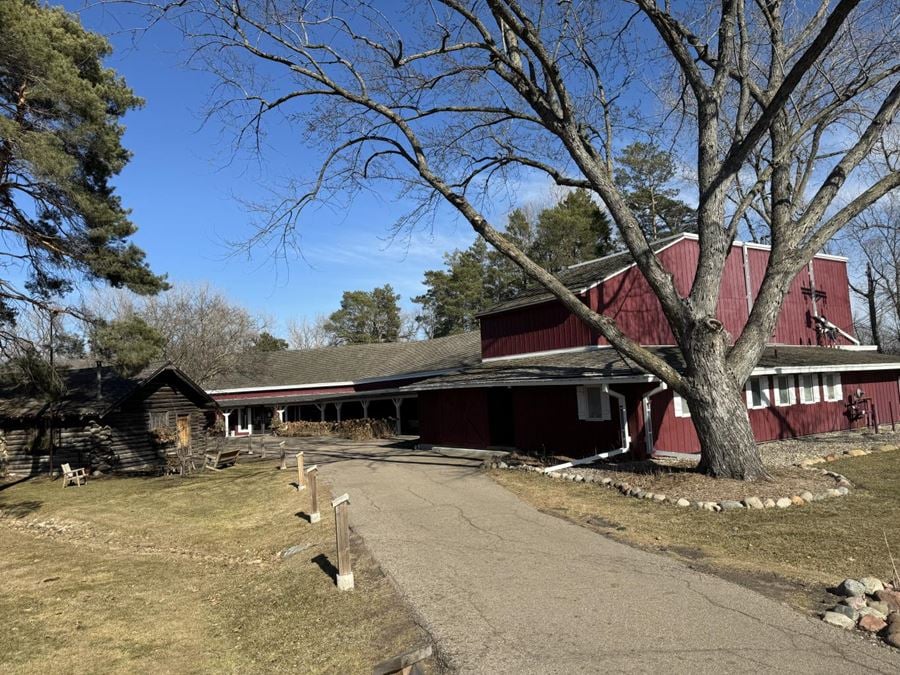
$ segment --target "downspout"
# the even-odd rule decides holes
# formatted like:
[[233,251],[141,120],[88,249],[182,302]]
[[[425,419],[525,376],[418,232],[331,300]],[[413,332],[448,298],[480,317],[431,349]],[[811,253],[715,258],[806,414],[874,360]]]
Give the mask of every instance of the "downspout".
[[619,403],[620,427],[622,431],[622,446],[616,449],[596,454],[595,455],[548,467],[542,471],[546,474],[575,466],[593,463],[598,460],[607,459],[627,453],[631,442],[627,417],[626,403],[625,396],[610,389],[606,384],[601,385],[601,390],[609,396],[616,399]]
[[743,267],[745,288],[746,300],[748,315],[748,321],[753,308],[753,299],[749,258],[749,252],[747,242],[743,242],[742,246],[743,254]]
[[651,398],[656,395],[664,391],[668,388],[666,383],[660,383],[657,387],[645,393],[642,399],[644,410],[644,418],[645,440],[646,454],[648,458],[653,456],[655,441],[655,434],[652,426],[651,403]]

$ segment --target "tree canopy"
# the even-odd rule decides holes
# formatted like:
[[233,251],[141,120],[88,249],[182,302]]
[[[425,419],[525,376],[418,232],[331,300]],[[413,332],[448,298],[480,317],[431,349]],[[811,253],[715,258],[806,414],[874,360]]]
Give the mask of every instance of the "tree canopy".
[[23,270],[24,279],[0,277],[0,316],[6,338],[15,340],[14,319],[23,306],[46,306],[67,293],[80,278],[99,280],[143,294],[152,294],[166,287],[164,279],[150,271],[142,251],[128,240],[136,229],[110,182],[131,157],[121,143],[124,127],[119,123],[124,113],[142,104],[121,77],[102,63],[112,50],[104,37],[84,30],[75,16],[32,0],[6,0],[0,4],[0,228],[7,246],[1,253],[6,271],[14,264]]
[[128,376],[136,374],[149,365],[152,361],[160,359],[163,355],[166,341],[164,336],[143,318],[134,313],[111,321],[98,321],[91,328],[89,335],[92,354],[98,359],[110,364],[120,372]]
[[371,290],[344,291],[339,309],[330,315],[324,329],[332,335],[334,344],[354,344],[388,342],[394,342],[405,336],[401,336],[402,320],[399,305],[400,296],[394,292],[390,284]]
[[267,352],[282,351],[289,348],[289,344],[286,340],[277,337],[266,331],[261,331],[253,342],[253,350],[261,352]]

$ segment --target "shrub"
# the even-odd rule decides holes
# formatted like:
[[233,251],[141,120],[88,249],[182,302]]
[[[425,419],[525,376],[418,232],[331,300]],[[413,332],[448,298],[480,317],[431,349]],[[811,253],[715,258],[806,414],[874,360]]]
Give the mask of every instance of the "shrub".
[[285,437],[304,437],[327,436],[332,435],[353,440],[367,440],[375,438],[385,438],[393,436],[394,422],[390,419],[351,419],[337,423],[333,422],[317,422],[309,421],[285,422],[272,431],[275,435]]

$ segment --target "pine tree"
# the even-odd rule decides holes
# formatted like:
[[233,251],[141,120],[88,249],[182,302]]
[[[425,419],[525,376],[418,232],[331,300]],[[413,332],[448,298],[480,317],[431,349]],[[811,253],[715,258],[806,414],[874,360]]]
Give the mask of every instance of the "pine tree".
[[393,288],[388,284],[369,292],[361,290],[343,292],[340,309],[331,314],[325,326],[326,331],[333,334],[337,344],[354,344],[388,342],[394,342],[400,339],[402,321],[399,306],[400,295],[394,293]]

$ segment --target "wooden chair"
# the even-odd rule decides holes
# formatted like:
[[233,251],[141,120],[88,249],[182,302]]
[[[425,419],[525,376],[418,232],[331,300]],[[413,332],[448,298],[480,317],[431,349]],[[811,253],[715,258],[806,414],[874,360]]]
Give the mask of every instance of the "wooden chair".
[[79,487],[86,483],[87,476],[85,468],[72,469],[69,463],[63,463],[61,466],[63,482],[62,484],[64,488],[73,482]]
[[205,455],[205,462],[204,467],[213,470],[218,471],[226,467],[236,465],[240,449],[226,449],[220,448],[213,452],[207,452]]

